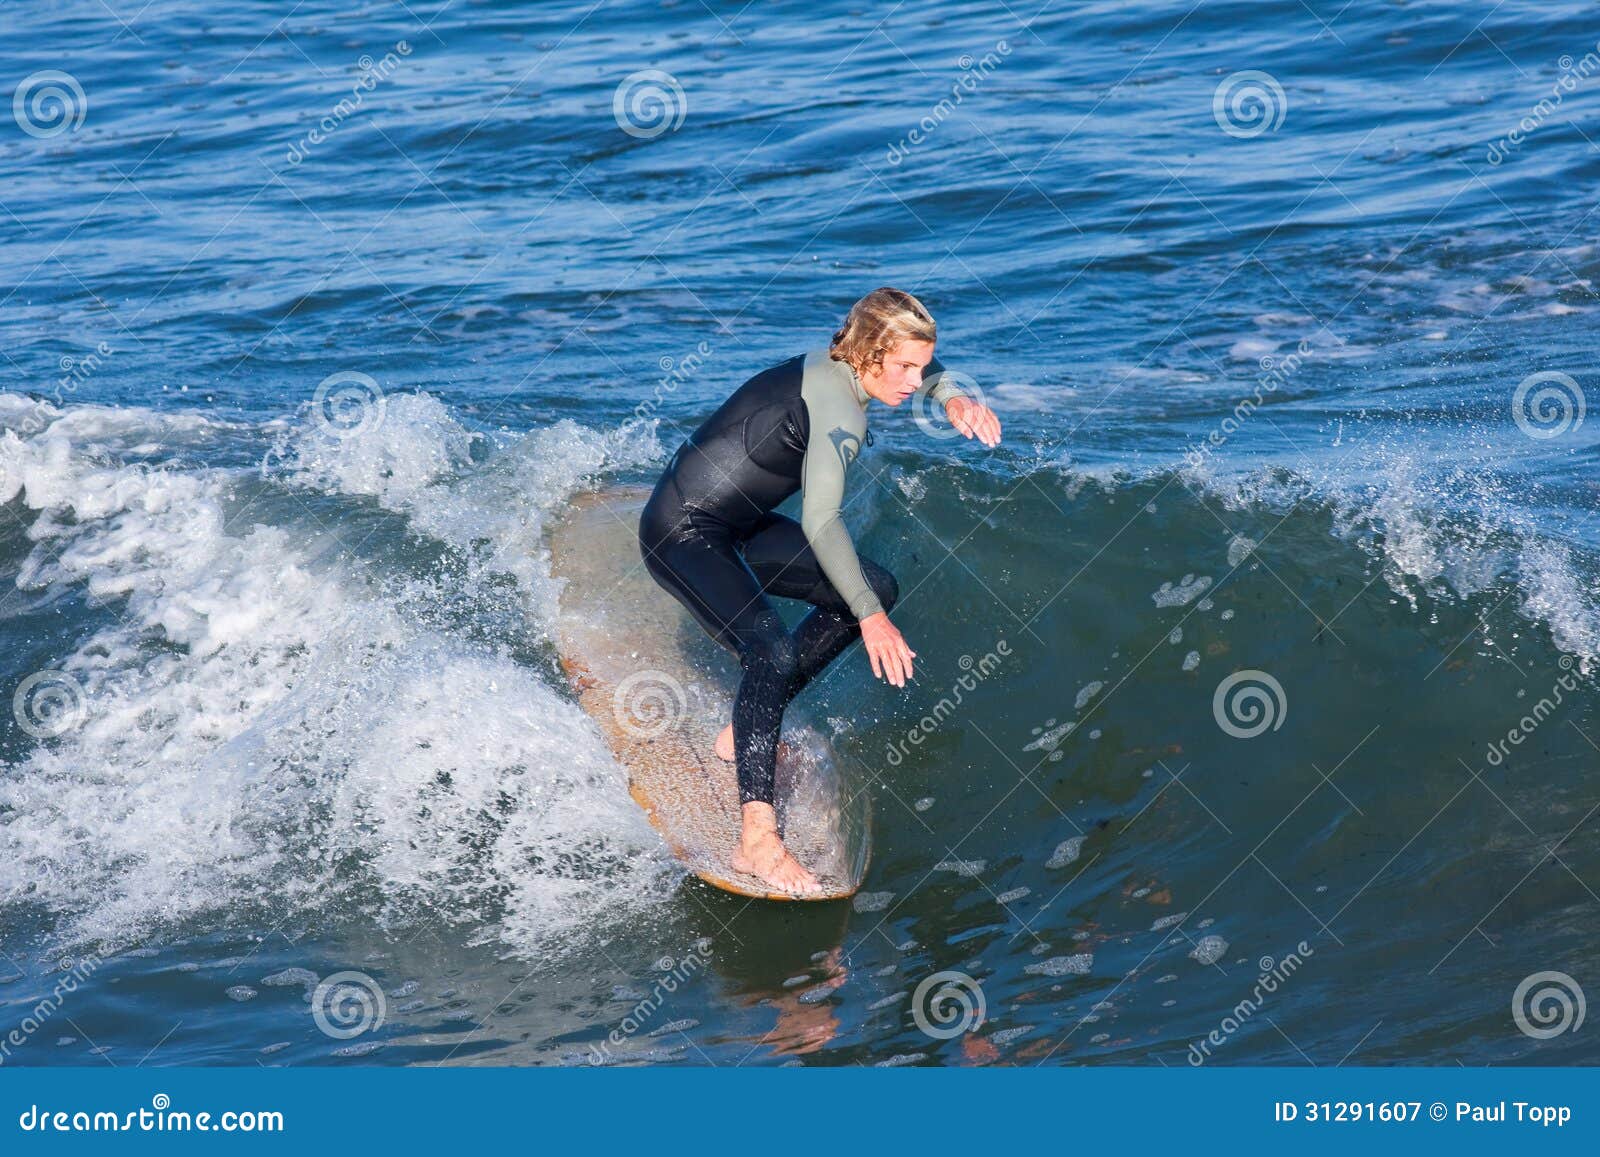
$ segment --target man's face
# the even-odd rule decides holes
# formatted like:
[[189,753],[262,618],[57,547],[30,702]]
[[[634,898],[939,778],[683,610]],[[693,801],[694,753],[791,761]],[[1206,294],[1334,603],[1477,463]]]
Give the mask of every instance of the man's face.
[[881,368],[875,373],[861,375],[862,384],[870,395],[890,406],[897,406],[921,387],[923,370],[932,360],[935,347],[933,342],[905,339],[885,353]]

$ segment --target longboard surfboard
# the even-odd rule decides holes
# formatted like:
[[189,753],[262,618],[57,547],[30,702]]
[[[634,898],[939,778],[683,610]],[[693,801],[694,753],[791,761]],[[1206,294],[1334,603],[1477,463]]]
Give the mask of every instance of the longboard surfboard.
[[739,668],[672,596],[655,583],[643,565],[636,531],[649,490],[641,487],[614,487],[578,494],[548,539],[553,573],[562,582],[556,642],[561,665],[583,709],[594,720],[628,778],[630,793],[676,857],[705,882],[733,894],[772,900],[837,900],[859,890],[870,855],[870,802],[863,785],[852,791],[829,741],[812,727],[792,723],[793,705],[787,714],[775,772],[775,806],[786,847],[822,882],[821,891],[800,896],[774,891],[758,878],[736,870],[730,861],[740,833],[740,807],[735,766],[714,754],[714,738],[728,721]]

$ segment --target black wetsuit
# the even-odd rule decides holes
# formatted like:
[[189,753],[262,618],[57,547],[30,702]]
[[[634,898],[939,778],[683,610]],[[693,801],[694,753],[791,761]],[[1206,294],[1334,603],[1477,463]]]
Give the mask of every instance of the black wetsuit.
[[[860,635],[859,619],[893,606],[899,593],[894,577],[881,565],[857,555],[840,518],[844,476],[866,433],[865,410],[868,397],[854,371],[822,350],[800,355],[757,374],[740,386],[675,452],[646,505],[638,528],[642,555],[651,576],[681,602],[710,635],[738,657],[743,673],[732,711],[740,802],[772,802],[775,753],[783,713],[789,701]],[[804,600],[815,606],[791,635],[768,599],[769,594]],[[922,390],[941,403],[963,392],[940,377],[943,369],[936,360],[927,367]],[[800,523],[772,511],[804,486]]]

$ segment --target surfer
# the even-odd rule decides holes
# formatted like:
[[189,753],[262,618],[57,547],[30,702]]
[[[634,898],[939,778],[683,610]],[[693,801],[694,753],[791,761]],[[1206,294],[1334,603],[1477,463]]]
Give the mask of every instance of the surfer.
[[[867,439],[866,407],[871,398],[894,408],[920,390],[942,405],[954,429],[991,447],[1000,440],[1000,422],[989,408],[960,390],[933,356],[937,329],[927,309],[911,294],[884,286],[856,302],[828,347],[795,356],[748,379],[676,450],[643,509],[638,532],[642,555],[651,576],[679,600],[710,635],[737,656],[742,672],[729,726],[716,738],[716,755],[736,763],[743,831],[731,863],[780,891],[803,894],[819,887],[816,877],[792,856],[779,835],[773,803],[775,759],[782,716],[789,701],[858,637],[862,639],[874,676],[903,688],[916,654],[887,616],[899,596],[897,582],[886,568],[857,554],[842,519],[846,471]],[[791,634],[766,596],[802,599],[814,606]],[[798,489],[803,493],[799,523],[773,511]]]

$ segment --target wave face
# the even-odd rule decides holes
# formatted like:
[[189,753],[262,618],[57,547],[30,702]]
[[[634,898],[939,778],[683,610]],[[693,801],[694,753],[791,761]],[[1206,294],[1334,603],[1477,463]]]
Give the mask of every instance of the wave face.
[[[444,3],[361,9],[239,0],[215,23],[161,0],[114,24],[92,0],[71,0],[0,41],[5,73],[38,90],[0,129],[0,693],[0,1015],[20,1023],[68,956],[99,962],[65,1029],[32,1032],[24,1063],[99,1063],[91,1053],[198,1063],[316,1063],[345,1048],[378,1063],[1600,1063],[1589,1034],[1529,1035],[1507,1010],[1527,977],[1582,974],[1593,956],[1595,673],[1600,654],[1600,457],[1590,345],[1600,264],[1593,212],[1600,47],[1585,3],[1330,5],[1284,2],[893,9]],[[893,691],[853,652],[794,704],[793,720],[828,736],[874,804],[876,853],[857,904],[820,910],[744,906],[684,880],[557,671],[546,531],[582,490],[652,481],[676,446],[748,375],[825,341],[852,301],[882,283],[915,291],[939,319],[939,355],[1001,414],[1006,438],[990,453],[923,415],[876,407],[846,516],[862,549],[895,570],[918,680]],[[348,1045],[316,1030],[300,984],[354,968],[388,995],[387,1026]],[[926,978],[960,972],[971,1032],[929,1034]]]

